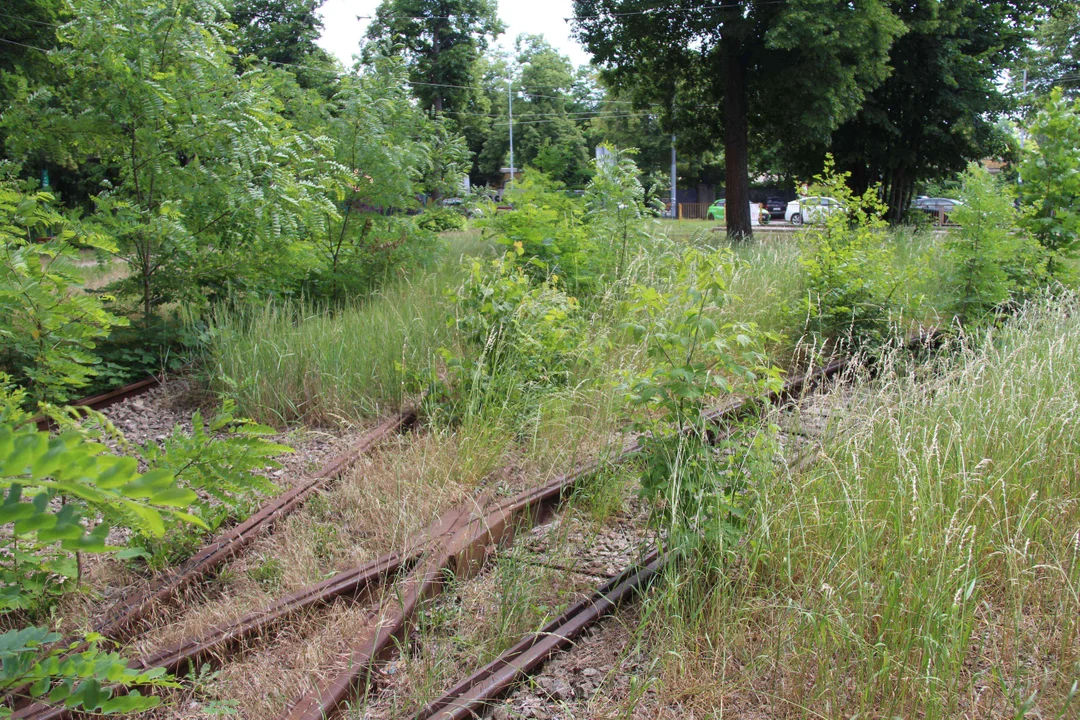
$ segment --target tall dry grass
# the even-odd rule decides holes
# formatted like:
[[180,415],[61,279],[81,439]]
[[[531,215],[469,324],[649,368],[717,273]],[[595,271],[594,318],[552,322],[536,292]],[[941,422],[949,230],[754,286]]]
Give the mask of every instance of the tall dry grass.
[[755,519],[739,561],[679,574],[651,604],[647,631],[662,662],[660,690],[668,704],[696,716],[709,716],[722,706],[733,716],[774,717],[1066,718],[1080,715],[1080,318],[1080,298],[1072,296],[1033,303],[1007,326],[956,349],[956,354],[917,368],[896,354],[885,360],[876,379],[834,398],[838,411],[817,456],[807,465],[761,480]]

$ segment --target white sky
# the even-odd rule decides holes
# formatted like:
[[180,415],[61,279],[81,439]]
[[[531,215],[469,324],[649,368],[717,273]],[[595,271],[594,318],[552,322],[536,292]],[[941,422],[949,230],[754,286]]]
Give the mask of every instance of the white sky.
[[[563,20],[573,15],[572,0],[498,0],[499,13],[508,30],[496,42],[507,49],[512,49],[514,40],[520,33],[543,34],[548,41],[561,52],[569,57],[575,66],[586,64],[590,56],[570,36],[571,24]],[[370,21],[356,20],[357,16],[373,16],[380,0],[327,0],[320,10],[324,23],[324,32],[318,44],[349,66]]]

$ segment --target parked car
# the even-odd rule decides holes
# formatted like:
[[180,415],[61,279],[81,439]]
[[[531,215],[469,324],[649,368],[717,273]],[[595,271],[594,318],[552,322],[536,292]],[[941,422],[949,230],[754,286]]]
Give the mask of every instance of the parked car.
[[473,203],[467,202],[465,198],[454,197],[450,198],[444,198],[439,203],[444,207],[455,210],[470,218],[476,218],[483,217],[483,209]]
[[826,217],[831,214],[844,211],[844,206],[837,200],[827,197],[807,197],[787,203],[784,219],[795,225],[800,225],[804,223],[810,223],[823,222]]
[[920,196],[912,204],[913,209],[924,212],[933,217],[935,221],[949,223],[949,215],[957,206],[964,205],[961,201],[949,198]]
[[718,199],[707,209],[707,220],[725,220],[725,207],[726,199]]
[[771,197],[767,197],[764,207],[768,212],[770,216],[770,219],[779,219],[785,217],[786,207],[787,205],[781,197],[773,196]]

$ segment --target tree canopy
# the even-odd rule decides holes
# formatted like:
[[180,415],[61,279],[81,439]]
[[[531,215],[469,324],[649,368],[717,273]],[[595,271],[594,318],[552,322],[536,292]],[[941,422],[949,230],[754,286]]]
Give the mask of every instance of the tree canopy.
[[735,237],[749,236],[749,131],[773,133],[795,144],[825,140],[833,129],[856,113],[866,95],[888,76],[888,48],[905,29],[883,0],[838,5],[818,0],[726,2],[708,5],[681,0],[659,9],[642,0],[575,0],[575,31],[611,84],[630,93],[641,105],[660,104],[665,129],[688,136],[680,143],[688,147],[715,146],[717,136],[723,138],[725,160],[728,234]]
[[[832,132],[829,147],[841,168],[850,172],[855,191],[862,192],[872,183],[883,183],[892,220],[899,221],[910,204],[916,183],[959,173],[972,161],[1003,152],[1006,141],[995,122],[1012,104],[1000,85],[1001,73],[1015,61],[1027,38],[1028,20],[1038,8],[1038,3],[1022,0],[1003,2],[984,0],[919,0],[890,2],[891,9],[908,30],[894,42],[889,54],[890,75],[880,86],[868,93],[857,115]],[[820,166],[823,151],[814,152],[804,172]]]
[[424,107],[439,112],[466,109],[475,87],[477,62],[489,43],[504,31],[504,26],[498,17],[496,0],[382,0],[367,33],[382,53],[400,53],[405,59],[410,71],[410,78],[416,86],[416,94]]
[[1059,0],[1052,8],[1048,16],[1036,27],[1032,40],[1018,69],[1018,74],[1027,71],[1028,91],[1037,96],[1047,95],[1055,87],[1061,87],[1067,96],[1080,97],[1080,0]]

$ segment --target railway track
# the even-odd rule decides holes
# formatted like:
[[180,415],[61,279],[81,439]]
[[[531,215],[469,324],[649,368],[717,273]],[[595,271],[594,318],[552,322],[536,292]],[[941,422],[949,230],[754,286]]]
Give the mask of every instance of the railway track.
[[[142,380],[135,382],[105,393],[87,397],[71,402],[70,406],[78,410],[84,408],[96,411],[102,410],[110,406],[147,393],[162,384],[164,380],[162,376],[151,376]],[[39,414],[30,419],[42,432],[51,429],[56,426],[51,418],[43,414]]]
[[[584,480],[601,468],[631,460],[641,449],[636,441],[612,457],[593,460],[546,484],[504,500],[480,498],[444,514],[398,550],[281,597],[263,608],[141,656],[131,664],[136,668],[163,667],[178,674],[207,661],[225,659],[248,642],[264,639],[279,625],[302,612],[324,607],[334,602],[375,597],[333,673],[289,705],[285,720],[319,720],[339,716],[349,701],[372,686],[376,667],[395,653],[408,632],[420,607],[443,591],[448,579],[464,580],[476,574],[497,548],[508,546],[521,529],[533,526]],[[663,560],[652,556],[641,567],[628,569],[562,615],[542,632],[523,640],[510,651],[426,707],[418,717],[469,717],[481,714],[482,704],[505,690],[523,674],[532,671],[579,633],[649,582]],[[369,450],[380,438],[415,421],[415,411],[409,410],[383,422],[349,451],[297,488],[269,503],[253,517],[212,541],[184,565],[120,605],[100,627],[107,637],[126,638],[148,618],[148,608],[175,596],[187,584],[198,582],[303,502],[304,498]],[[774,403],[789,401],[845,369],[843,360],[791,379],[770,400]],[[735,399],[707,414],[706,419],[715,425],[735,419],[755,410],[755,403]],[[20,709],[13,717],[23,720],[55,720],[72,716],[68,710],[39,703]],[[394,582],[379,595],[370,590]]]
[[[307,499],[343,474],[391,434],[407,430],[417,422],[419,403],[415,403],[388,417],[365,433],[344,452],[332,458],[318,470],[303,479],[286,492],[271,499],[245,520],[212,538],[193,555],[174,569],[116,603],[93,626],[93,631],[110,640],[122,642],[138,633],[142,622],[152,614],[154,608],[176,598],[184,588],[202,582],[260,537],[271,532],[276,524],[300,508]],[[77,409],[101,410],[120,402],[143,395],[162,384],[161,377],[151,377],[113,391],[76,401],[71,405]],[[13,718],[52,718],[71,717],[71,711],[37,702],[18,709]],[[361,589],[371,580],[395,569],[394,560],[388,559],[375,571],[362,572],[352,585]],[[338,580],[336,588],[320,587],[314,594],[321,598],[330,598],[348,591],[347,581]],[[301,598],[287,598],[277,610],[288,614],[290,608],[303,608],[304,604]],[[42,431],[55,426],[48,416],[38,416],[31,419]],[[65,642],[79,652],[87,647],[68,637]],[[256,628],[264,626],[268,621],[264,618],[254,624]],[[181,656],[192,655],[180,649]],[[132,665],[143,666],[140,660]]]

